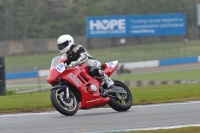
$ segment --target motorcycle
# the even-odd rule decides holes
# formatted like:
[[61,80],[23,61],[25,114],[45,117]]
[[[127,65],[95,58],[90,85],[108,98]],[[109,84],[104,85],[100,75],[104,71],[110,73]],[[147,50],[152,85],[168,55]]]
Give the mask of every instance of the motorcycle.
[[[127,86],[122,82],[117,80],[113,80],[114,86],[110,89],[106,89],[107,85],[103,82],[89,75],[88,68],[87,64],[81,64],[73,68],[69,68],[65,66],[65,62],[67,58],[61,60],[61,56],[57,56],[52,59],[52,61],[48,77],[47,78],[47,82],[52,86],[51,90],[50,97],[52,104],[57,111],[64,115],[69,116],[73,115],[80,109],[87,109],[105,106],[107,104],[113,109],[120,112],[129,110],[131,108],[133,101],[131,92]],[[108,62],[101,65],[102,70],[109,76],[117,69],[118,65],[118,61],[111,61],[113,62]]]

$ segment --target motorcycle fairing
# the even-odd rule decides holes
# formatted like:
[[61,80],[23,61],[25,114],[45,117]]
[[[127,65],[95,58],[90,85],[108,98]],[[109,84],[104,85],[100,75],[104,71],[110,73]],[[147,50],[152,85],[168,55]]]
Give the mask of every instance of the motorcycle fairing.
[[60,76],[65,70],[64,71],[60,69],[59,71],[57,67],[55,67],[51,69],[47,78],[47,82],[53,86],[54,86],[54,85],[57,80],[57,78],[58,80]]
[[118,65],[118,61],[117,60],[115,61],[108,62],[103,64],[104,70],[105,73],[109,76],[117,69]]
[[54,86],[54,84],[59,77],[61,73],[65,71],[65,67],[64,62],[68,59],[66,58],[61,60],[61,57],[59,56],[57,56],[53,58],[52,61],[49,73],[47,77],[47,82],[53,86]]
[[[65,79],[67,81],[72,85],[79,90],[82,96],[82,100],[80,106],[81,109],[88,109],[94,107],[102,106],[107,104],[110,99],[109,97],[105,98],[104,98],[100,95],[99,86],[101,83],[101,82],[95,79],[91,76],[88,73],[87,75],[88,68],[89,67],[85,66],[81,69],[76,68],[72,68],[74,70],[69,69],[65,70],[60,76],[61,79]],[[97,88],[95,92],[91,93],[90,94],[88,90],[91,84]]]

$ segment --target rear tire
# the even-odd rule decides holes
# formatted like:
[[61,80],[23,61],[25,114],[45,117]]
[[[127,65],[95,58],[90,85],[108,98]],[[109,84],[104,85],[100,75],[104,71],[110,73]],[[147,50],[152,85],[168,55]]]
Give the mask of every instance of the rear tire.
[[[54,89],[52,90],[51,91],[51,96],[50,94],[51,101],[56,110],[62,114],[67,116],[71,116],[75,114],[78,110],[79,106],[78,105],[77,99],[75,95],[73,95],[73,92],[70,92],[70,99],[66,100],[65,97],[66,96],[62,94],[65,93],[64,89]],[[64,91],[61,91],[62,90]]]
[[[122,100],[118,99],[120,98],[114,97],[110,97],[110,101],[109,101],[108,105],[115,110],[120,112],[122,111],[126,111],[130,109],[133,103],[133,100],[131,92],[127,86],[122,82],[117,80],[115,80],[113,81],[115,86],[123,88],[127,93],[127,95],[126,99],[123,99],[125,103],[124,105],[122,102]],[[114,95],[116,96],[118,94]]]

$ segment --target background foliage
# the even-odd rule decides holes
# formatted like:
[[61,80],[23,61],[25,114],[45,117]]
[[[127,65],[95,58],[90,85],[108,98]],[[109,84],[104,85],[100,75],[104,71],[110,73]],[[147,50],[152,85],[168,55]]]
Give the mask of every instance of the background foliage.
[[188,26],[193,26],[197,25],[196,18],[196,5],[198,2],[198,0],[118,0],[116,3],[116,0],[0,0],[0,40],[12,40],[16,39],[39,38],[47,38],[56,37],[61,34],[69,33],[72,35],[85,35],[85,20],[87,16],[92,16],[115,15],[127,15],[148,14],[171,13],[185,13],[187,16]]

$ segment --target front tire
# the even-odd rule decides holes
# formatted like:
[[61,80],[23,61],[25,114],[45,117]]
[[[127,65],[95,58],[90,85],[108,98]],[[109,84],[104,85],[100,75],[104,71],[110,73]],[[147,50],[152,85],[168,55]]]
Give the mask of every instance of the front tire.
[[109,101],[108,105],[115,110],[120,112],[129,110],[131,107],[133,103],[133,100],[131,92],[127,86],[122,82],[117,80],[112,81],[114,82],[114,86],[119,87],[122,89],[125,89],[123,90],[127,93],[121,94],[120,93],[118,94],[116,93],[112,95],[115,97],[110,97],[110,101]]
[[71,116],[75,114],[78,110],[78,104],[76,96],[70,91],[70,95],[68,99],[64,98],[66,97],[66,94],[65,89],[55,89],[51,90],[51,94],[50,97],[52,103],[56,110],[62,114],[67,116]]

